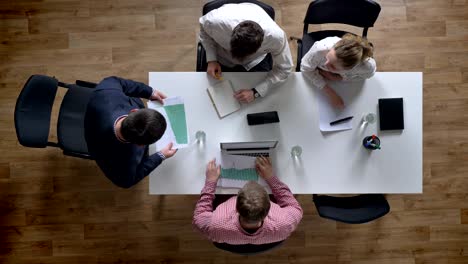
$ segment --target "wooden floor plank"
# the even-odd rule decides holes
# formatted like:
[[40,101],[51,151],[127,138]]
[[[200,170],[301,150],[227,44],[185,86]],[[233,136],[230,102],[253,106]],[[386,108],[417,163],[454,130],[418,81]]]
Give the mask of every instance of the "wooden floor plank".
[[29,31],[34,34],[41,33],[64,33],[87,32],[114,31],[131,30],[140,30],[155,29],[155,16],[151,14],[149,15],[137,15],[111,16],[105,17],[101,16],[86,18],[34,18],[30,19],[30,26]]
[[40,17],[44,18],[71,17],[89,17],[90,14],[88,0],[83,1],[75,0],[70,0],[66,1],[55,1],[51,2],[29,1],[5,1],[0,4],[0,17],[7,18]]

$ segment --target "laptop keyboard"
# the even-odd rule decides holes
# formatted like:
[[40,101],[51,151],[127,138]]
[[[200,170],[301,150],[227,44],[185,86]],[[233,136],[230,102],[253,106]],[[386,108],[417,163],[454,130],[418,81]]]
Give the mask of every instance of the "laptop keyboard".
[[262,156],[265,157],[269,157],[269,153],[241,153],[237,154],[234,155],[248,156],[253,157],[258,157]]

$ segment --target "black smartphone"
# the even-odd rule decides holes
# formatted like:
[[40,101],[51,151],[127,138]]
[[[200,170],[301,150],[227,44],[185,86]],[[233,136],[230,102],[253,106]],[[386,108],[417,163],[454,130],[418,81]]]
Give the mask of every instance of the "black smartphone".
[[247,114],[247,117],[248,125],[256,125],[272,123],[277,123],[280,121],[279,118],[277,111],[273,111],[269,112],[263,112],[259,113]]

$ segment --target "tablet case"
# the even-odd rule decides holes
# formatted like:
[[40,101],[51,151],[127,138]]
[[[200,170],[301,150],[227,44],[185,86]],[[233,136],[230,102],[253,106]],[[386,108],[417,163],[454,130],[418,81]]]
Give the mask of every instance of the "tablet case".
[[383,98],[379,100],[379,108],[380,126],[380,130],[400,130],[404,129],[403,103],[403,98]]

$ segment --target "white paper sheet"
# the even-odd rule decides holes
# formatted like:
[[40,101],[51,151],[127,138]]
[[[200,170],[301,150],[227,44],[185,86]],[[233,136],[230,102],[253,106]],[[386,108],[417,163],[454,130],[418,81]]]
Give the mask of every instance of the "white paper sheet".
[[234,91],[230,80],[225,80],[220,82],[219,82],[214,85],[207,88],[208,94],[210,97],[214,107],[217,112],[220,119],[240,109],[241,107],[238,101],[233,97]]
[[[189,146],[190,139],[190,135],[188,131],[188,125],[187,128],[187,144],[178,144],[174,133],[171,126],[170,121],[165,110],[163,106],[156,102],[148,101],[148,107],[156,110],[162,114],[166,120],[167,124],[166,130],[161,139],[156,142],[156,150],[158,151],[165,147],[172,142],[173,144],[173,148],[179,149],[180,148],[185,148]],[[175,96],[177,97],[172,97],[163,100],[165,106],[180,104],[184,104],[183,98],[179,96]]]
[[334,131],[348,130],[352,129],[352,119],[332,126],[331,127],[330,122],[331,122],[354,115],[347,106],[352,100],[356,93],[356,91],[350,88],[343,82],[338,85],[332,85],[333,83],[332,81],[330,84],[337,93],[337,94],[341,96],[343,100],[345,105],[344,109],[339,109],[332,106],[328,98],[323,91],[318,91],[317,94],[316,101],[318,106],[319,114],[319,120],[320,130],[325,132]]

